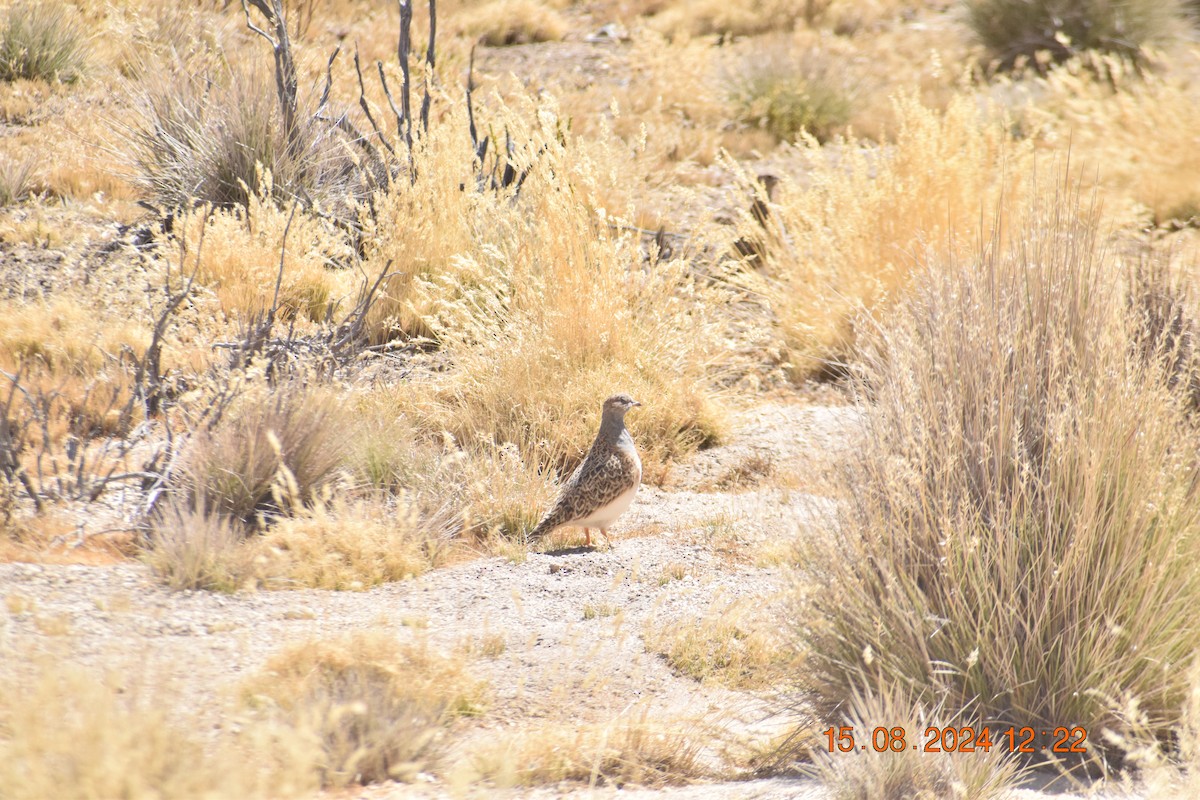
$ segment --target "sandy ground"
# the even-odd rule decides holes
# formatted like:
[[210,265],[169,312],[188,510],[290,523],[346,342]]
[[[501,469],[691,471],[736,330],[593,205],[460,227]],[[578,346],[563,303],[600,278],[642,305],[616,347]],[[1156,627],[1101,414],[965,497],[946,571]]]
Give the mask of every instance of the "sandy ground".
[[[644,487],[630,512],[617,524],[612,545],[591,549],[560,542],[517,563],[500,557],[481,558],[433,571],[420,578],[360,592],[270,591],[230,595],[171,591],[156,583],[146,567],[133,563],[104,566],[0,564],[0,596],[7,598],[0,621],[0,677],[14,678],[34,668],[39,654],[100,669],[117,669],[147,686],[167,687],[180,715],[219,729],[223,722],[220,710],[242,681],[286,645],[363,630],[384,630],[405,641],[419,637],[447,651],[473,641],[503,639],[503,653],[472,659],[469,670],[491,686],[488,712],[461,735],[461,746],[530,725],[557,722],[605,724],[633,713],[715,727],[738,741],[766,740],[793,724],[785,685],[755,692],[733,691],[677,674],[645,641],[646,635],[670,623],[695,621],[729,603],[753,604],[763,625],[787,624],[779,597],[788,582],[784,570],[767,557],[804,529],[805,522],[828,501],[802,491],[805,473],[821,471],[836,442],[847,442],[858,413],[848,406],[806,406],[780,402],[739,413],[734,440],[676,468],[663,488]],[[791,782],[770,781],[732,786],[730,797],[798,796]]]
[[[447,652],[473,642],[503,640],[502,653],[472,656],[468,670],[490,686],[487,712],[455,732],[453,747],[464,752],[543,725],[607,724],[640,716],[710,731],[714,746],[703,756],[721,771],[723,746],[765,742],[796,725],[795,696],[786,684],[741,692],[677,674],[646,638],[670,623],[691,624],[729,603],[753,605],[763,626],[787,626],[787,607],[781,600],[789,574],[768,556],[793,537],[817,532],[814,522],[831,501],[807,490],[818,486],[838,448],[853,445],[859,417],[853,406],[774,402],[738,413],[732,443],[703,453],[672,471],[663,488],[645,487],[619,524],[611,547],[552,546],[519,562],[497,557],[480,558],[363,592],[269,591],[228,595],[166,590],[140,565],[87,566],[0,564],[0,681],[28,677],[45,655],[101,671],[118,669],[131,685],[163,693],[180,716],[215,732],[230,723],[222,712],[246,677],[289,644],[369,630],[389,632],[402,640],[422,639]],[[826,798],[830,793],[811,779],[786,777],[696,784],[655,790],[578,784],[503,791],[476,785],[463,788],[425,774],[418,783],[376,785],[333,796],[368,798],[482,796],[670,799]],[[1068,797],[1043,779],[1040,786],[1019,792],[1020,798]],[[663,581],[665,568],[684,577]]]

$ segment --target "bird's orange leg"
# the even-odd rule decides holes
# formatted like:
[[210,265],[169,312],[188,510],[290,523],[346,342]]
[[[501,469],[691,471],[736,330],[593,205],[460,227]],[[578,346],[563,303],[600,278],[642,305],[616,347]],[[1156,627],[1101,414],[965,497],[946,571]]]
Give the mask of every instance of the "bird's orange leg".
[[589,528],[585,528],[585,546],[591,547],[591,534]]
[[611,538],[606,528],[600,528],[600,532],[602,533],[604,537],[606,542],[609,546],[611,548],[612,543]]

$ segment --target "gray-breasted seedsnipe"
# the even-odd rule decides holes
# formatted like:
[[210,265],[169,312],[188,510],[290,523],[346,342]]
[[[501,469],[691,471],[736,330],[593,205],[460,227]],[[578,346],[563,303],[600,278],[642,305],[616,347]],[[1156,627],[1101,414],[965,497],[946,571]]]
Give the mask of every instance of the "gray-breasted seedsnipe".
[[591,546],[591,528],[598,528],[608,541],[608,527],[630,506],[640,484],[642,470],[639,455],[624,421],[626,412],[641,404],[626,394],[617,394],[603,401],[600,430],[584,460],[564,484],[555,503],[529,535],[534,542],[562,526],[584,527],[587,545]]

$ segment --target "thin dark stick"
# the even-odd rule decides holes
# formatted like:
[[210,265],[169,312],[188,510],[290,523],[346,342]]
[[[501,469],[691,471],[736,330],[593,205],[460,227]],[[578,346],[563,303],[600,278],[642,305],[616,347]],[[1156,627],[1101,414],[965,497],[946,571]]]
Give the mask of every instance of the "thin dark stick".
[[426,74],[421,112],[422,132],[428,134],[429,114],[431,103],[430,84],[434,78],[435,62],[436,7],[436,0],[429,0],[429,37],[426,58]]

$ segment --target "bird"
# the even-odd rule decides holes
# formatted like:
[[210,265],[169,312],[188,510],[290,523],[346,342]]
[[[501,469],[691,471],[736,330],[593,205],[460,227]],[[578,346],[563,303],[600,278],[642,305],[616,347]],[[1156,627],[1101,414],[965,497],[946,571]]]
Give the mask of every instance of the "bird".
[[584,459],[563,485],[556,500],[529,535],[529,541],[537,541],[562,526],[575,526],[584,528],[587,546],[591,546],[591,528],[598,528],[607,541],[611,541],[607,530],[619,516],[629,508],[640,484],[642,472],[641,460],[629,431],[625,426],[625,415],[631,409],[642,405],[624,392],[609,397],[603,402],[599,432]]

